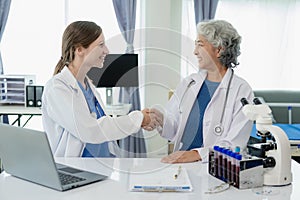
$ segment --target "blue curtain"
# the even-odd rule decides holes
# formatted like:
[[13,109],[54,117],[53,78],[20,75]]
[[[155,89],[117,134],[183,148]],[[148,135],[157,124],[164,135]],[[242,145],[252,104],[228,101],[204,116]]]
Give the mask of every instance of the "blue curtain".
[[194,0],[195,19],[196,24],[197,24],[202,21],[205,20],[213,19],[215,16],[216,11],[218,3],[219,0]]
[[[0,44],[1,42],[2,36],[4,32],[5,26],[8,18],[8,14],[10,9],[11,0],[1,0],[0,3]],[[0,74],[2,74],[4,73],[2,60],[1,53],[1,49],[0,52]]]
[[[7,21],[10,8],[11,0],[0,0],[0,44],[1,42],[2,36],[4,32],[5,26]],[[2,59],[1,54],[1,48],[0,51],[0,74],[3,74],[4,72]],[[6,115],[4,115],[2,120],[3,122],[4,123],[8,123],[8,116]]]
[[[136,13],[136,0],[113,0],[114,9],[120,30],[127,44],[126,53],[134,53],[134,49],[133,44],[135,27]],[[139,131],[139,132],[133,135],[123,139],[119,141],[119,143],[121,150],[121,157],[146,157],[146,150],[145,143],[142,130]],[[129,103],[133,105],[130,111],[137,110],[141,110],[140,102],[140,98],[139,89],[136,87],[122,87],[120,90],[119,101],[122,103]]]
[[136,14],[136,0],[113,0],[113,3],[116,16],[120,30],[127,44],[126,54],[127,53],[133,53],[134,51],[133,43],[134,37],[135,26]]
[[[121,150],[121,156],[123,157],[136,158],[143,158],[147,157],[146,150],[146,148],[143,134],[142,130],[140,130],[135,134],[127,137],[119,141],[119,143]],[[128,87],[120,90],[120,102],[132,104],[132,107],[130,111],[136,110],[140,110],[140,97],[138,88],[132,87]]]

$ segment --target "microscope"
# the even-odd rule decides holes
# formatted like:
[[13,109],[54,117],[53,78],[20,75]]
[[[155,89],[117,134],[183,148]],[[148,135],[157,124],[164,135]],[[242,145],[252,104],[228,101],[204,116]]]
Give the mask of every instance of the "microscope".
[[291,156],[290,143],[286,134],[280,127],[272,125],[272,121],[271,110],[267,104],[262,104],[258,98],[253,99],[254,104],[250,104],[245,98],[241,98],[241,102],[243,105],[242,111],[249,119],[256,122],[257,135],[261,138],[261,142],[259,143],[248,145],[248,150],[256,150],[256,152],[260,152],[259,155],[254,155],[262,158],[264,171],[263,176],[263,184],[270,186],[281,186],[290,184],[292,182],[291,163]]

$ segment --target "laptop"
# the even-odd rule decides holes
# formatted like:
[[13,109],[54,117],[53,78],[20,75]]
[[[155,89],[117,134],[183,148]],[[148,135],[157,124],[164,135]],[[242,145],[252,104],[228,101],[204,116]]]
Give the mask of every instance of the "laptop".
[[0,123],[0,154],[5,172],[22,179],[41,185],[60,191],[64,191],[99,181],[106,179],[108,176],[101,175],[59,164],[55,163],[51,149],[45,132],[17,127]]

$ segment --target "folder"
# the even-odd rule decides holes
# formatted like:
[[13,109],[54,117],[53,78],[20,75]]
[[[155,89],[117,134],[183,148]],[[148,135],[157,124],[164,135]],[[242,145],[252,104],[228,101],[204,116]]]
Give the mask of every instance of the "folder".
[[135,169],[131,169],[129,177],[129,191],[136,192],[190,192],[193,190],[187,171],[184,167],[180,167],[180,172],[178,166],[171,166],[152,170],[144,171],[139,170]]

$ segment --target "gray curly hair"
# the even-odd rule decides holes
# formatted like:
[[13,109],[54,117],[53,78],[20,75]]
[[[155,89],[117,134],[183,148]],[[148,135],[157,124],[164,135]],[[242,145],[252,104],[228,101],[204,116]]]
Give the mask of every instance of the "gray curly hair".
[[208,21],[204,21],[197,24],[197,31],[199,35],[201,35],[210,43],[216,48],[221,48],[221,52],[220,57],[219,59],[222,64],[228,68],[233,68],[239,65],[237,58],[241,53],[240,50],[241,37],[236,30],[231,24],[224,20],[210,20]]

